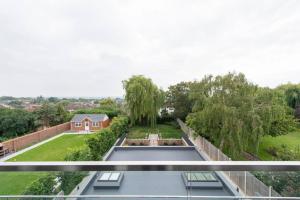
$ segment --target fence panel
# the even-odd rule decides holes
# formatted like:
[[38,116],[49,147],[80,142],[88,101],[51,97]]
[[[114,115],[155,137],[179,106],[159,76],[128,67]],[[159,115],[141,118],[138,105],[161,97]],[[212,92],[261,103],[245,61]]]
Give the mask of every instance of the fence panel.
[[39,131],[33,133],[27,134],[23,136],[12,139],[9,140],[2,143],[4,147],[4,148],[8,148],[10,152],[15,152],[37,143],[52,137],[64,132],[68,130],[70,130],[70,122],[69,122],[55,126]]
[[[231,171],[224,172],[228,177],[239,189],[243,191],[243,193],[249,196],[268,196],[281,197],[275,190],[271,189],[249,172]],[[197,149],[203,152],[208,156],[210,160],[219,161],[227,161],[232,160],[220,150],[204,138],[200,136],[196,136],[195,132],[179,119],[177,121],[181,128],[184,133],[188,135],[190,140],[193,142]]]

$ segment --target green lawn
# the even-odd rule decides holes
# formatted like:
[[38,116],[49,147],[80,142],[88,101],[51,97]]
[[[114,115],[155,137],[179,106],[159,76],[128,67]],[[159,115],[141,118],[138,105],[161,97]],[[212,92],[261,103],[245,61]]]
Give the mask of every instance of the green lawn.
[[84,146],[85,144],[85,139],[91,136],[92,135],[85,135],[79,134],[81,135],[64,135],[56,139],[51,141],[44,144],[17,156],[12,158],[7,161],[63,161],[65,156],[71,151],[75,148],[80,148]]
[[174,126],[163,124],[158,124],[156,128],[153,128],[145,126],[135,126],[131,128],[130,129],[127,137],[130,139],[136,139],[147,138],[148,134],[160,134],[162,138],[174,138],[178,139],[181,138],[181,130],[174,127]]
[[0,195],[18,195],[23,193],[25,188],[33,182],[42,176],[46,174],[46,172],[0,172]]
[[[58,138],[17,156],[8,161],[62,161],[68,152],[69,153],[73,149],[83,147],[85,144],[85,140],[92,135],[65,135]],[[0,172],[0,195],[15,195],[22,194],[26,187],[36,180],[40,177],[46,174],[46,172]]]
[[279,147],[283,144],[287,145],[288,148],[292,150],[295,150],[296,148],[300,148],[300,130],[297,130],[286,135],[278,136],[277,137],[265,136],[262,140],[260,144],[259,153],[258,152],[259,157],[263,160],[272,160],[272,156],[266,151],[269,147],[273,146],[274,147]]

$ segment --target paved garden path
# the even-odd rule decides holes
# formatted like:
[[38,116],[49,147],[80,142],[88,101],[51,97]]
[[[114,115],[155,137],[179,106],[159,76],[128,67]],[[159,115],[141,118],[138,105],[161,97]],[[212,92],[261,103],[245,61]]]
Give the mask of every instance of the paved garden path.
[[159,137],[158,134],[149,134],[150,146],[158,146],[158,141]]

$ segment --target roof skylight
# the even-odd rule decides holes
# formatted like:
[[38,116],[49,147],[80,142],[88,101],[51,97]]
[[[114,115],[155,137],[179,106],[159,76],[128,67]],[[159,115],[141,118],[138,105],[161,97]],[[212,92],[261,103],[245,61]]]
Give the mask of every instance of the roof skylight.
[[210,172],[185,172],[185,175],[188,181],[191,182],[191,181],[194,182],[213,182],[218,181],[214,174]]
[[101,181],[117,181],[119,179],[120,175],[120,173],[118,172],[106,172],[102,173],[102,174],[98,180]]

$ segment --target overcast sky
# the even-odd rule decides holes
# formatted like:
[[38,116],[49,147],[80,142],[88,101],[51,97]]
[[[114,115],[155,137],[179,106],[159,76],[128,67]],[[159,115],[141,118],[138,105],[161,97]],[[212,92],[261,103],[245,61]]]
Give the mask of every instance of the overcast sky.
[[142,74],[151,78],[159,86],[165,89],[170,85],[182,81],[188,81],[202,78],[206,74],[222,74],[232,71],[245,73],[248,79],[260,85],[273,87],[284,82],[300,83],[300,0],[226,0],[213,1],[187,0],[150,0],[146,1],[140,0],[133,1],[127,0],[114,1],[110,0],[104,1],[45,0],[25,1],[4,0],[0,2],[0,95],[25,96],[123,96],[123,91],[121,81],[135,74]]

